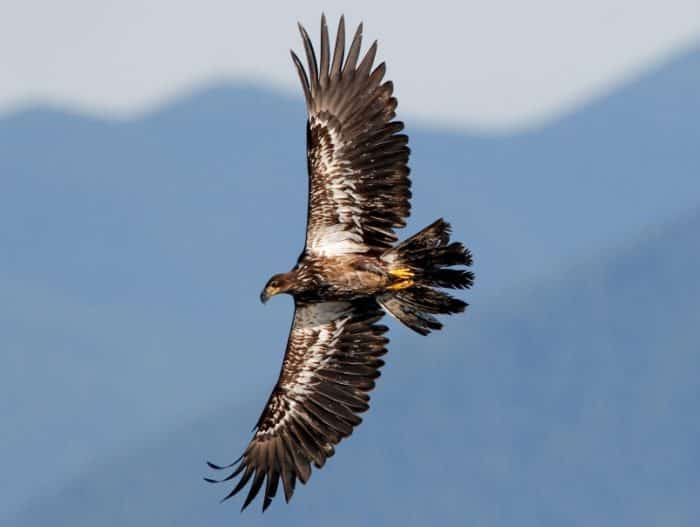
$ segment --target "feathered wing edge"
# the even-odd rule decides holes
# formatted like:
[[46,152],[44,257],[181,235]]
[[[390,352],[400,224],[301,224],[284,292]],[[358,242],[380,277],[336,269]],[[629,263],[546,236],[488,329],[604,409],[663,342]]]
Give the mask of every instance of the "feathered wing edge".
[[334,446],[352,433],[354,427],[362,423],[359,414],[368,409],[369,395],[384,363],[379,357],[386,353],[387,338],[383,336],[388,327],[376,323],[384,313],[374,300],[362,300],[351,303],[335,302],[297,306],[288,345],[279,379],[257,424],[253,438],[241,457],[227,467],[208,463],[213,470],[234,469],[230,475],[220,480],[205,478],[209,482],[224,482],[239,477],[236,485],[222,501],[236,495],[251,481],[250,488],[241,510],[245,509],[257,495],[265,482],[263,512],[270,505],[276,494],[281,479],[286,502],[292,498],[297,480],[305,484],[311,475],[311,463],[320,469],[334,453]]
[[[330,53],[330,39],[325,15],[321,16],[321,49],[319,66],[313,44],[304,26],[299,23],[298,27],[302,38],[309,74],[294,51],[289,50],[296,68],[302,85],[309,114],[313,114],[328,106],[343,106],[341,96],[346,100],[352,99],[363,86],[370,91],[377,88],[382,79],[386,69],[385,63],[381,63],[372,73],[372,81],[368,84],[363,80],[369,76],[377,51],[377,41],[373,42],[358,67],[363,33],[363,23],[359,24],[353,37],[346,58],[345,53],[345,41],[346,37],[344,16],[340,17],[331,64]],[[337,88],[328,91],[330,84],[339,84]]]
[[295,52],[291,54],[302,85],[309,117],[307,128],[307,152],[309,164],[309,205],[307,223],[307,248],[331,252],[382,252],[398,241],[393,229],[405,227],[405,219],[410,213],[410,171],[407,165],[410,153],[407,135],[398,133],[405,127],[401,121],[393,121],[397,104],[391,81],[382,82],[386,69],[384,61],[373,69],[378,42],[372,44],[364,56],[360,59],[363,25],[358,26],[346,55],[344,16],[340,19],[332,56],[326,18],[322,15],[320,59],[319,64],[309,34],[299,25],[307,60],[308,74]]

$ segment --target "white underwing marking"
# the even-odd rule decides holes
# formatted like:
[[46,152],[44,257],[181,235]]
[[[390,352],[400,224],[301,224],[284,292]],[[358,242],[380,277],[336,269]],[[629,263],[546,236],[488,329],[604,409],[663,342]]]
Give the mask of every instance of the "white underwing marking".
[[356,191],[355,173],[348,162],[336,155],[346,145],[342,137],[334,127],[326,120],[311,116],[311,127],[322,126],[328,135],[320,135],[320,144],[316,149],[318,157],[318,170],[325,175],[333,209],[325,213],[333,215],[333,225],[322,224],[310,227],[308,244],[310,249],[317,254],[324,256],[330,256],[362,252],[366,250],[363,238],[362,216],[364,197]]

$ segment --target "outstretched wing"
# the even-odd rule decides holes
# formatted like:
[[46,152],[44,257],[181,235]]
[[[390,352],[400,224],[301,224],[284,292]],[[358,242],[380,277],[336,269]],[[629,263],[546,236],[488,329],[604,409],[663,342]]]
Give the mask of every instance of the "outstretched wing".
[[297,479],[305,484],[311,473],[311,462],[319,469],[334,452],[334,446],[350,434],[362,420],[357,414],[368,410],[369,395],[383,362],[379,357],[386,353],[386,326],[375,324],[384,314],[373,299],[349,302],[331,302],[297,305],[280,377],[256,426],[256,432],[242,456],[229,467],[210,466],[216,469],[236,466],[232,474],[221,481],[227,481],[240,476],[235,487],[224,499],[230,498],[252,481],[243,509],[256,497],[266,479],[263,506],[263,512],[275,496],[281,478],[286,501],[291,499]]
[[397,101],[392,95],[394,85],[389,81],[381,83],[386,69],[384,62],[372,69],[377,47],[376,40],[358,65],[362,35],[362,24],[357,29],[346,58],[344,18],[340,19],[334,51],[331,58],[327,21],[322,16],[320,66],[316,60],[314,50],[306,30],[299,25],[308,62],[308,76],[297,55],[291,53],[300,77],[305,96],[308,114],[307,131],[307,150],[309,181],[306,244],[305,251],[324,256],[354,253],[377,254],[393,245],[397,238],[393,229],[403,227],[410,212],[410,193],[408,136],[400,133],[404,123],[394,120]]

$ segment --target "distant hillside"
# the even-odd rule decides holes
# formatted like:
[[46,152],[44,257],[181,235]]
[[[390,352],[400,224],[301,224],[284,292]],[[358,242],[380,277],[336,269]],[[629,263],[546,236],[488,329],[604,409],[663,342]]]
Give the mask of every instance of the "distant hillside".
[[282,520],[289,525],[494,525],[542,526],[546,525],[695,526],[700,518],[698,502],[700,423],[697,418],[700,324],[700,280],[699,213],[591,266],[579,266],[552,283],[538,284],[506,304],[472,312],[466,324],[452,324],[448,334],[429,340],[405,337],[391,347],[386,370],[365,423],[321,472],[315,472],[308,486],[299,488],[289,509],[278,501],[264,517],[252,510],[239,517],[240,500],[220,506],[215,498],[225,494],[227,486],[212,487],[201,481],[204,454],[214,454],[217,460],[233,459],[244,446],[268,388],[262,386],[252,404],[229,406],[98,465],[58,493],[31,500],[24,513],[11,520],[13,525],[30,527],[51,524],[78,526],[146,525],[153,526],[217,525],[245,521],[245,525],[273,525]]
[[[0,515],[32,496],[52,493],[63,482],[87,471],[107,455],[127,450],[225,404],[257,405],[277,373],[291,314],[289,299],[280,299],[263,308],[256,298],[268,275],[289,268],[298,254],[303,238],[306,185],[302,103],[251,86],[218,86],[173,103],[132,122],[106,122],[53,109],[29,109],[0,118],[0,330],[0,406],[4,418],[0,462],[11,478],[0,479]],[[448,332],[420,344],[447,349],[463,347],[464,331],[480,333],[484,306],[499,305],[511,313],[512,290],[525,287],[537,276],[541,285],[579,261],[597,260],[601,253],[700,204],[699,156],[700,50],[695,50],[548,127],[512,137],[481,138],[418,129],[410,123],[415,211],[406,235],[442,215],[453,222],[456,236],[471,245],[476,257],[477,288],[468,295],[475,314],[448,324]],[[396,350],[415,345],[412,337],[400,332],[394,338]],[[677,334],[688,330],[678,322]]]

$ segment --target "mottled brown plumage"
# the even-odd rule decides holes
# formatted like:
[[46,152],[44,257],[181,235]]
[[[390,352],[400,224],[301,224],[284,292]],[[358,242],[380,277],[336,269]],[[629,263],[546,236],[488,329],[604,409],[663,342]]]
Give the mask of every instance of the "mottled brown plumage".
[[311,463],[319,469],[335,451],[335,446],[362,421],[358,414],[368,410],[369,396],[386,354],[386,327],[377,323],[386,311],[415,331],[424,335],[443,326],[433,315],[462,312],[467,304],[436,288],[469,288],[473,282],[472,272],[451,267],[471,265],[471,254],[461,243],[449,243],[450,225],[440,219],[397,246],[395,229],[403,227],[410,210],[409,152],[407,135],[401,134],[403,123],[394,120],[396,105],[391,81],[383,81],[386,65],[373,66],[377,48],[375,41],[361,60],[362,24],[357,28],[346,57],[344,19],[340,19],[333,54],[325,18],[321,20],[320,65],[306,30],[299,25],[306,54],[308,73],[295,53],[291,54],[301,81],[307,108],[307,151],[309,182],[306,244],[293,270],[271,277],[260,296],[263,303],[276,294],[287,293],[295,298],[295,313],[280,376],[256,426],[255,434],[239,460],[224,468],[210,463],[212,469],[235,468],[222,482],[238,478],[227,499],[251,484],[242,508],[246,508],[264,486],[263,511],[270,505],[281,483],[287,502],[293,496],[296,480],[306,483],[311,475]]

